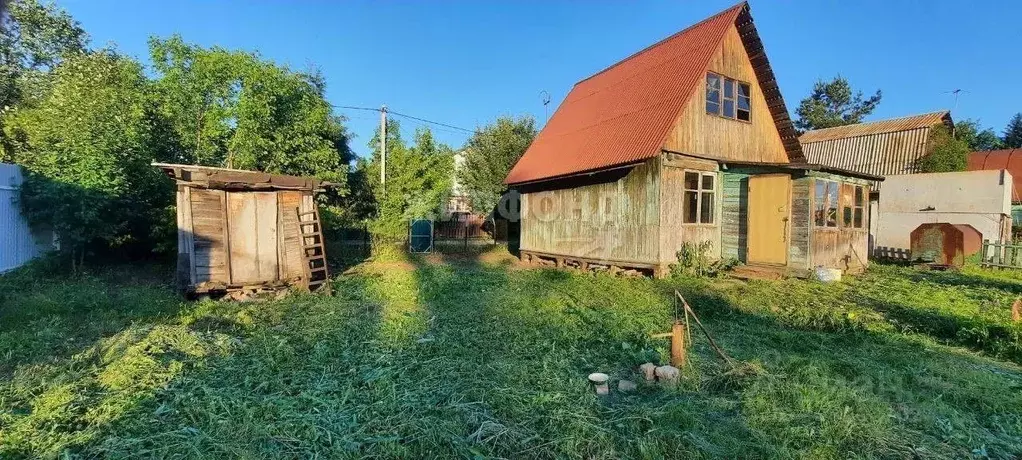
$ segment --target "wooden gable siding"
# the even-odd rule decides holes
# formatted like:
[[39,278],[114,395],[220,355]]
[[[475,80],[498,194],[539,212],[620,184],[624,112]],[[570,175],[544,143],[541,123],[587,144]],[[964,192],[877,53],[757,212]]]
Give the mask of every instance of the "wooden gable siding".
[[720,259],[721,253],[720,175],[716,175],[714,183],[716,190],[714,208],[714,219],[712,224],[683,224],[684,182],[684,171],[719,172],[718,162],[692,158],[666,153],[663,157],[663,163],[661,168],[660,205],[660,255],[661,263],[664,267],[677,261],[677,253],[686,242],[695,246],[707,241],[712,245],[707,255],[712,259]]
[[676,122],[664,145],[664,150],[723,159],[780,163],[789,162],[786,151],[751,62],[736,28],[732,26],[725,36],[722,45],[710,62],[708,70],[730,78],[749,83],[751,87],[751,122],[729,119],[706,113],[705,100],[705,79],[700,83]]
[[522,217],[520,243],[520,250],[556,255],[646,264],[659,264],[659,235],[660,201],[659,196],[660,174],[659,158],[637,165],[622,178],[613,181],[552,190],[522,193],[521,200]]

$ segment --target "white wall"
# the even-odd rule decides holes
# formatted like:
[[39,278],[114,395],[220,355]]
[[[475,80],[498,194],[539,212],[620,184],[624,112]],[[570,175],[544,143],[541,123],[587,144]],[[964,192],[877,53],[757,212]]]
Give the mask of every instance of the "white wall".
[[10,164],[0,164],[0,273],[11,270],[40,255],[53,246],[53,240],[52,235],[45,233],[33,233],[21,213],[18,199],[22,176],[20,167]]
[[880,194],[876,219],[875,249],[882,251],[886,248],[903,249],[907,251],[910,247],[910,233],[921,224],[941,222],[971,225],[981,232],[984,239],[999,240],[1011,236],[1003,233],[1005,221],[1010,218],[1011,208],[1012,176],[1005,170],[987,170],[960,172],[901,175],[887,176]]

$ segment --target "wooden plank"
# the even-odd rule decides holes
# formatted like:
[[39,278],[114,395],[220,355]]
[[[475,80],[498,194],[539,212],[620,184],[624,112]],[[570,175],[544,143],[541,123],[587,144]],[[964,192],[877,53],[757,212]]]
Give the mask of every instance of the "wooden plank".
[[186,233],[185,238],[185,244],[189,255],[188,272],[188,285],[193,286],[197,284],[197,276],[195,268],[194,251],[194,231],[192,221],[192,188],[186,187],[183,192],[184,206],[179,211],[182,217],[181,229],[184,228]]
[[261,281],[279,280],[278,271],[278,251],[277,192],[250,192],[255,196],[256,208],[256,226],[255,231],[257,253],[258,275]]
[[229,252],[232,263],[231,272],[231,282],[235,284],[262,281],[259,276],[257,222],[257,207],[255,194],[240,192],[232,192],[227,195],[229,227],[228,232],[230,245]]

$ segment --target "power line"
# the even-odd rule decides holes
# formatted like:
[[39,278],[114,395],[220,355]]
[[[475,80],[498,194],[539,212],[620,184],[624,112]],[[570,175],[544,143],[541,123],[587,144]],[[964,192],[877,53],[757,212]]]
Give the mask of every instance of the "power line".
[[[435,121],[409,115],[397,112],[388,109],[386,113],[422,122],[444,127],[471,134],[475,132],[474,130],[467,129],[440,122]],[[359,110],[379,112],[381,108],[375,108],[354,106],[336,105],[332,105],[333,107],[342,109]]]

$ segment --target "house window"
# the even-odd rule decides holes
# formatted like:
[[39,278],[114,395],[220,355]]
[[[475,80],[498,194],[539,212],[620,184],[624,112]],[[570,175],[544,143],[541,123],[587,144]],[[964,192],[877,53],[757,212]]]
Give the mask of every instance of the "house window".
[[864,219],[866,196],[865,187],[848,184],[843,184],[841,190],[842,227],[859,229],[864,228]]
[[683,219],[683,223],[700,224],[713,224],[715,213],[715,174],[691,171],[685,171],[684,176]]
[[839,182],[816,179],[815,184],[815,197],[814,222],[816,227],[834,228],[838,227]]
[[712,114],[727,118],[745,121],[751,121],[751,88],[749,84],[742,82],[713,73],[708,73],[706,91],[706,110],[708,114]]

